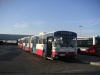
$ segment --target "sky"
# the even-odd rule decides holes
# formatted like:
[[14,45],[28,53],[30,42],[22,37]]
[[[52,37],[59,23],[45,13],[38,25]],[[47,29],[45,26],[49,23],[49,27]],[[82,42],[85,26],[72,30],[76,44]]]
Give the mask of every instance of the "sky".
[[[96,35],[100,36],[100,0],[0,0],[0,34],[14,34],[31,35],[37,35],[42,32],[49,32],[62,30],[67,31],[71,31],[76,32],[78,36],[96,36]],[[83,27],[78,27],[81,26]]]

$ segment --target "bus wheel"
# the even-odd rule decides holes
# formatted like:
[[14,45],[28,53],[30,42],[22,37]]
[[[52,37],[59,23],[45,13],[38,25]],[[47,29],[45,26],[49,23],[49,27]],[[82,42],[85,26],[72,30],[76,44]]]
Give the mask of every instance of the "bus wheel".
[[81,50],[79,48],[77,51],[78,54],[81,54]]
[[42,55],[44,59],[47,59],[45,51],[44,53],[43,51],[43,55]]

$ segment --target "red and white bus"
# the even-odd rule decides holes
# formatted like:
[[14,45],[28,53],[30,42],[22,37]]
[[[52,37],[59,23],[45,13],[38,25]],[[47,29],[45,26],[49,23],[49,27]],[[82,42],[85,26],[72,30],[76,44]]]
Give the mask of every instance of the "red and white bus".
[[22,47],[21,45],[22,50],[24,50],[25,43],[24,40],[25,39],[24,36],[21,40]]
[[18,47],[20,47],[20,39],[18,39]]
[[29,50],[32,54],[33,53],[32,50],[33,45],[32,40],[34,37],[35,36],[29,36],[29,41],[28,39],[29,43],[28,41],[29,46]]
[[29,37],[25,37],[24,40],[25,44],[24,51],[29,51]]
[[21,38],[19,41],[19,46],[22,50],[23,48],[23,44],[24,38]]
[[98,36],[94,36],[92,37],[78,37],[77,40],[78,52],[88,54],[93,54],[100,55],[100,37]]
[[39,34],[38,36],[34,36],[32,40],[33,40],[32,43],[33,43],[32,52],[35,54],[42,56],[47,59],[47,58],[53,60],[54,58],[65,57],[70,57],[75,58],[77,55],[77,34],[75,32],[67,31],[54,31],[56,32],[46,33],[44,32]]

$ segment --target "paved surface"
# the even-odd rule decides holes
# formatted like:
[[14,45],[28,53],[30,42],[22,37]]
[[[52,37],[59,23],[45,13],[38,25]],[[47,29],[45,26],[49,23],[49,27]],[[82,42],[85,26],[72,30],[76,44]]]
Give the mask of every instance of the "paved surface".
[[99,57],[97,56],[89,55],[85,55],[79,54],[77,59],[81,60],[83,62],[91,65],[100,66],[100,55]]
[[53,60],[55,61],[47,60],[46,60],[41,57],[37,55],[31,54],[32,53],[22,51],[21,49],[16,46],[0,46],[0,74],[3,74],[8,75],[8,74],[12,75],[15,74],[13,75],[17,74],[19,75],[24,74],[22,75],[27,74],[25,75],[30,74],[50,74],[55,75],[55,73],[64,74],[69,73],[84,74],[88,73],[92,75],[97,74],[99,75],[100,71],[100,66],[90,65],[90,63],[83,62],[86,61],[90,62],[93,61],[99,62],[100,61],[100,57],[93,56],[79,55],[78,54],[78,58],[74,60],[69,59],[63,60],[65,59]]

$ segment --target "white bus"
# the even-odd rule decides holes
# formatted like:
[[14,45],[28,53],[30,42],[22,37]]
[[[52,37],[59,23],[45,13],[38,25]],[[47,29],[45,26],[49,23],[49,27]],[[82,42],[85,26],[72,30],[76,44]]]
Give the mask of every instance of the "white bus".
[[25,43],[24,51],[29,51],[29,37],[25,37],[24,41]]
[[18,47],[20,47],[20,39],[18,39]]
[[23,48],[23,44],[24,38],[21,38],[19,41],[19,46],[22,50]]
[[88,54],[95,54],[100,55],[100,37],[98,36],[94,36],[92,37],[78,37],[77,40],[78,52]]
[[75,32],[67,31],[54,31],[56,32],[46,33],[41,33],[37,36],[34,36],[32,40],[33,40],[32,44],[33,42],[33,48],[32,46],[33,50],[32,48],[33,51],[31,51],[35,54],[42,56],[47,59],[47,58],[53,60],[54,58],[65,57],[70,57],[75,58],[77,55],[77,34]]

